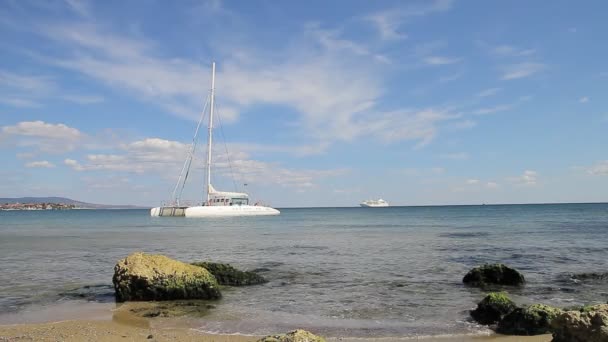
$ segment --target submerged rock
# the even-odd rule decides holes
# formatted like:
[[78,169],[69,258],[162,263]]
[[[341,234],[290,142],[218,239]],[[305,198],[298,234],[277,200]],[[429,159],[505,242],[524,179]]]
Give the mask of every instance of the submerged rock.
[[589,273],[580,273],[572,274],[571,273],[570,278],[575,281],[603,281],[608,280],[608,272],[604,273],[596,272],[591,272]]
[[180,301],[146,302],[132,302],[123,304],[120,308],[120,310],[127,311],[136,316],[148,318],[159,317],[179,317],[183,316],[198,317],[204,317],[210,310],[216,307],[215,306],[205,301],[197,300],[192,300],[186,301],[182,300]]
[[483,300],[479,302],[476,309],[470,312],[472,318],[479,323],[486,325],[498,323],[505,316],[517,308],[514,302],[503,292],[494,292],[488,294]]
[[525,308],[517,308],[505,316],[499,323],[496,332],[507,335],[529,335],[527,336],[549,333],[551,329],[551,323],[563,310],[542,304],[535,304]]
[[256,342],[325,342],[324,338],[313,334],[309,332],[304,330],[299,329],[290,332],[286,334],[276,335],[272,335],[261,338]]
[[465,275],[463,279],[463,283],[473,286],[477,286],[482,287],[491,284],[516,286],[524,284],[525,280],[524,276],[518,271],[503,264],[486,264],[475,268],[474,268]]
[[241,271],[228,264],[208,262],[195,262],[191,265],[202,267],[209,271],[216,279],[220,285],[237,286],[254,285],[268,282],[264,277],[254,272]]
[[603,342],[608,341],[608,304],[601,304],[589,307],[585,307],[585,311],[566,311],[561,313],[552,321],[551,326],[553,333],[553,342]]
[[121,260],[115,265],[113,278],[116,300],[120,302],[129,301],[167,300],[186,299],[219,299],[221,295],[217,281],[206,269],[171,259],[165,256],[146,254],[140,252],[132,254]]

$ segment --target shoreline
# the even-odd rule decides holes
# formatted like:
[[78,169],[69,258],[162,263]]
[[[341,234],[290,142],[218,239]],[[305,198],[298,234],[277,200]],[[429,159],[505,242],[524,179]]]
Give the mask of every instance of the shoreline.
[[[44,340],[81,341],[177,341],[254,342],[264,336],[237,334],[215,334],[198,330],[192,327],[188,316],[167,318],[143,318],[109,303],[66,303],[61,307],[52,306],[36,311],[3,315],[0,325],[0,341],[39,341]],[[527,336],[505,336],[497,334],[479,335],[462,334],[456,335],[396,336],[392,337],[352,337],[348,336],[334,337],[325,337],[327,341],[356,342],[379,341],[385,342],[418,340],[432,342],[480,342],[485,341],[508,342],[522,341],[529,342],[551,342],[551,335]],[[275,333],[285,333],[288,331],[278,331]]]

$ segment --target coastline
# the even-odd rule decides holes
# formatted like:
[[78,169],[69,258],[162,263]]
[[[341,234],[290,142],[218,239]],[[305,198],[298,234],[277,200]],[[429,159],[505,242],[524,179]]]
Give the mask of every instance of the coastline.
[[[0,324],[0,341],[45,341],[50,340],[75,341],[176,341],[253,342],[264,336],[232,334],[227,335],[206,333],[193,328],[187,317],[173,318],[145,318],[133,315],[127,310],[122,310],[112,305],[105,304],[89,305],[81,303],[62,308],[48,308],[39,312],[30,312],[28,320],[18,314],[10,320],[3,319],[3,324]],[[383,337],[379,338],[341,337],[326,337],[327,341],[358,342],[379,341],[386,342],[419,340],[433,342],[481,342],[485,341],[508,342],[522,341],[527,342],[551,342],[551,335],[527,336],[505,336],[496,334],[486,335],[464,335],[407,336]],[[24,321],[33,323],[4,324],[10,322]]]

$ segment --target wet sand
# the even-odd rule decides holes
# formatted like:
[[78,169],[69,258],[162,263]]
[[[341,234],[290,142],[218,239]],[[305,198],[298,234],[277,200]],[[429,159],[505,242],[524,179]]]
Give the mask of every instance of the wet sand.
[[[114,321],[62,321],[64,322],[35,324],[0,326],[0,341],[99,341],[103,342],[118,341],[174,341],[243,342],[256,341],[259,337],[253,336],[231,335],[215,335],[203,334],[195,330],[184,328],[163,328],[141,327],[121,323]],[[466,336],[457,336],[414,338],[392,338],[368,339],[330,338],[329,341],[353,342],[372,341],[380,341],[384,342],[416,340],[434,342],[452,342],[456,341],[465,342],[481,342],[485,341],[508,342],[522,341],[529,342],[547,342],[551,340],[551,335],[546,335],[530,337],[492,335],[476,337]]]
[[[32,311],[9,315],[0,315],[0,342],[11,341],[19,342],[26,341],[161,341],[252,342],[257,340],[262,336],[207,334],[192,328],[194,326],[188,316],[165,318],[145,318],[134,314],[132,309],[150,306],[149,302],[133,302],[118,306],[113,303],[94,303],[68,302],[60,305],[54,305],[47,307],[40,307]],[[513,342],[517,341],[532,342],[550,342],[551,335],[545,335],[530,337],[492,335],[486,336],[448,335],[447,336],[405,337],[360,338],[343,337],[339,338],[327,338],[328,341],[351,342],[366,342],[370,341],[387,342],[409,341],[416,340],[434,342]],[[284,333],[288,331],[275,332]]]
[[[112,320],[75,320],[47,323],[4,325],[0,327],[0,341],[94,341],[108,342],[113,341],[169,341],[244,342],[253,342],[260,338],[259,336],[227,335],[218,335],[204,334],[196,330],[186,327],[164,327],[153,324],[152,320],[114,315]],[[492,336],[445,336],[410,338],[401,337],[385,338],[329,338],[327,341],[353,342],[382,341],[380,342],[407,341],[416,340],[434,342],[482,342],[486,341],[505,342],[523,341],[528,342],[547,342],[551,340],[551,335],[545,335],[529,337],[490,335]]]

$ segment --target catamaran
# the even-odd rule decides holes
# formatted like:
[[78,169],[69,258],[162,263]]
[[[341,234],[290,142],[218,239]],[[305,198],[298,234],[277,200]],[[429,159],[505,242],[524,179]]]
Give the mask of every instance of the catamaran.
[[212,144],[215,86],[215,62],[212,62],[212,69],[208,130],[206,173],[206,199],[199,205],[194,206],[182,205],[180,199],[189,171],[195,151],[198,133],[206,108],[203,109],[203,114],[198,123],[190,150],[177,183],[174,189],[172,200],[169,205],[152,208],[150,212],[150,216],[174,216],[197,217],[215,217],[279,215],[280,211],[273,208],[261,205],[249,205],[249,197],[248,193],[218,191],[211,185]]

